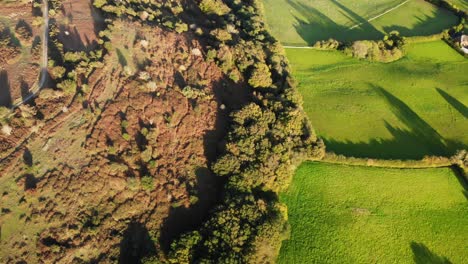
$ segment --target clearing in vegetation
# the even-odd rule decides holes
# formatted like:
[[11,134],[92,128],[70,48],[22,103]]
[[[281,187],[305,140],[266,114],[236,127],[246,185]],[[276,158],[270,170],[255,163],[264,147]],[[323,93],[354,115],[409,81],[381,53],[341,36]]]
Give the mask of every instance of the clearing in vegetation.
[[[266,0],[264,6],[267,19],[271,31],[284,45],[312,45],[317,41],[332,38],[342,41],[352,41],[366,39],[379,39],[393,30],[397,30],[404,36],[429,35],[441,32],[457,23],[457,17],[448,11],[439,8],[422,0],[409,0],[406,4],[401,5],[406,0],[380,0],[376,1],[334,0],[320,0],[316,1],[298,0]],[[394,8],[394,10],[378,18],[378,16]],[[376,17],[376,19],[369,22],[367,21]]]
[[60,9],[61,13],[58,16],[57,20],[59,24],[60,31],[59,36],[60,41],[64,44],[64,49],[67,51],[71,50],[74,51],[87,51],[97,47],[98,32],[104,29],[104,19],[92,5],[91,1],[87,0],[76,1],[68,0],[62,2]]
[[462,263],[466,260],[468,223],[467,191],[449,168],[408,170],[335,165],[307,162],[299,167],[289,191],[281,195],[281,200],[287,204],[289,219],[292,229],[290,240],[284,241],[278,263],[450,263]]
[[454,154],[457,149],[465,149],[468,144],[468,110],[466,106],[468,102],[468,95],[466,89],[468,82],[468,62],[461,56],[442,41],[410,44],[407,56],[396,62],[387,64],[370,62],[351,58],[339,52],[298,49],[287,49],[287,54],[304,100],[304,108],[319,136],[323,138],[328,150],[343,155],[359,157],[406,159],[419,159],[426,155],[439,155],[448,156]]

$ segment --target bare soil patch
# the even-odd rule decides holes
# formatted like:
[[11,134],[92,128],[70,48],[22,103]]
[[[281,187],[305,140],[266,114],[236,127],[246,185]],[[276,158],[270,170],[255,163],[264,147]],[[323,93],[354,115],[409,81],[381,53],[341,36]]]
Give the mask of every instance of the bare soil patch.
[[97,47],[98,32],[104,29],[104,19],[93,6],[91,2],[87,0],[77,1],[68,0],[63,2],[61,8],[61,13],[57,16],[57,20],[60,31],[58,38],[64,45],[65,51],[86,51],[91,50]]

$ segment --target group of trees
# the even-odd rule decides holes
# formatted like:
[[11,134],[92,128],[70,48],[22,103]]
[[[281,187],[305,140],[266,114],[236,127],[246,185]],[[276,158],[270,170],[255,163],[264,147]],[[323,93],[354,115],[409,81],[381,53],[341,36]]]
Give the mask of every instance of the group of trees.
[[10,28],[0,23],[0,55],[1,53],[0,59],[0,63],[4,63],[8,59],[10,59],[20,53],[20,46],[17,39],[11,31]]
[[372,61],[389,62],[397,60],[401,58],[404,54],[403,50],[405,43],[405,38],[401,36],[398,31],[393,31],[384,36],[383,40],[377,41],[364,40],[355,42],[349,47],[345,47],[345,53],[352,55],[354,57],[362,59],[367,59]]
[[371,61],[388,62],[394,61],[400,59],[404,54],[404,49],[406,41],[405,37],[401,36],[398,31],[392,31],[381,40],[373,41],[375,40],[361,40],[350,43],[343,43],[334,39],[325,40],[316,42],[313,47],[318,49],[331,50],[342,50],[346,54],[361,59],[366,59]]

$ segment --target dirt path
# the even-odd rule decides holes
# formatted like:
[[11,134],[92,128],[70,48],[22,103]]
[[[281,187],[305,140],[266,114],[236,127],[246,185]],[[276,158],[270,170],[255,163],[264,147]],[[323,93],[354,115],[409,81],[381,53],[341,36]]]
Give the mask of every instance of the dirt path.
[[12,109],[13,109],[23,104],[28,101],[32,98],[36,96],[42,87],[43,88],[46,82],[47,73],[48,57],[48,31],[49,21],[48,4],[48,0],[43,0],[43,26],[42,49],[41,70],[39,74],[39,83],[34,83],[30,90],[31,93],[20,102],[13,105]]

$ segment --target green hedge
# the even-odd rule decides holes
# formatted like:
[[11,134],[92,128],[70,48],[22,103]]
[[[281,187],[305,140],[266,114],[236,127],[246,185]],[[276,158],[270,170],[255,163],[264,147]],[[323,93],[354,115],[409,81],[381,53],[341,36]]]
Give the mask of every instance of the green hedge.
[[342,155],[338,155],[334,153],[326,153],[325,157],[320,161],[322,162],[339,164],[354,165],[374,167],[399,168],[427,168],[448,167],[454,164],[451,158],[434,156],[427,156],[420,160],[388,160],[365,158],[347,157]]

